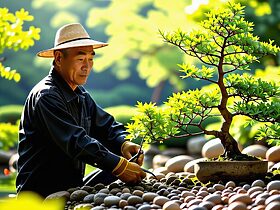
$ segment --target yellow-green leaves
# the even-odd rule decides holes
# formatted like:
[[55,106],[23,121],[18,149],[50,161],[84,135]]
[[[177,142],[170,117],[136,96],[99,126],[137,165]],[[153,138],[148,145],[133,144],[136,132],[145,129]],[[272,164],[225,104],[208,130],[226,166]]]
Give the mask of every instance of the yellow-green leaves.
[[0,63],[0,77],[1,77],[8,80],[12,80],[16,82],[19,82],[21,78],[20,74],[14,69],[12,70],[11,71],[10,67],[5,67],[1,64],[3,63]]
[[177,129],[173,125],[172,121],[170,121],[168,113],[162,108],[157,107],[154,103],[144,103],[138,102],[137,106],[139,114],[135,115],[132,119],[134,123],[129,123],[126,127],[130,134],[126,137],[129,139],[144,138],[145,142],[149,143],[157,141],[161,141],[173,134],[177,133]]
[[226,72],[230,72],[238,70],[249,70],[249,65],[254,62],[258,61],[262,57],[269,54],[276,55],[280,50],[280,48],[274,45],[272,41],[266,42],[260,42],[258,37],[252,34],[254,24],[245,20],[244,15],[244,6],[230,2],[229,1],[226,8],[213,10],[205,15],[208,17],[200,23],[204,30],[194,30],[188,33],[178,30],[172,33],[168,33],[160,32],[165,41],[170,43],[178,47],[188,55],[198,58],[198,60],[204,64],[212,66]]
[[186,74],[180,77],[184,78],[182,79],[190,77],[200,79],[207,79],[205,80],[212,78],[215,71],[215,69],[213,68],[209,68],[203,65],[201,68],[201,69],[193,65],[187,64],[178,64],[178,65],[181,69],[180,71]]
[[43,198],[38,195],[34,193],[28,192],[23,192],[16,198],[11,198],[3,200],[0,204],[0,209],[3,210],[16,210],[20,209],[37,210],[58,210],[63,209],[64,205],[64,203],[63,199],[58,199],[48,200],[44,201]]
[[[40,40],[40,29],[33,26],[30,26],[28,30],[24,30],[24,25],[25,21],[31,21],[35,18],[22,8],[14,14],[9,12],[8,8],[0,8],[0,54],[2,54],[7,48],[16,51],[20,49],[26,50],[30,47],[34,45],[34,40]],[[14,70],[10,71],[8,66],[5,68],[1,63],[0,68],[0,74],[2,78],[16,81],[17,83],[20,79],[20,74]]]
[[153,103],[145,103],[137,102],[138,114],[132,118],[133,122],[128,124],[126,127],[129,133],[128,137],[129,139],[142,138],[148,143],[157,141],[161,142],[162,141],[178,135],[182,132],[184,136],[193,135],[189,132],[195,128],[202,133],[203,128],[202,124],[207,118],[212,117],[212,109],[217,107],[220,98],[220,94],[214,90],[212,91],[190,90],[191,91],[174,93],[162,107],[158,107]]

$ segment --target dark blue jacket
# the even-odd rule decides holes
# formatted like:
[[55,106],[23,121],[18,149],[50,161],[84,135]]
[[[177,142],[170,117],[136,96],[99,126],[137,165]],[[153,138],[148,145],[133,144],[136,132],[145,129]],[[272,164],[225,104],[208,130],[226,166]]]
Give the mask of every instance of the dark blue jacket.
[[28,97],[25,104],[20,123],[18,153],[19,153],[18,168],[18,175],[16,181],[17,191],[33,191],[45,196],[54,192],[82,185],[82,180],[84,176],[85,163],[89,164],[109,172],[113,170],[119,161],[121,153],[120,148],[124,141],[126,133],[123,125],[115,121],[113,117],[98,106],[81,85],[74,92],[56,71],[52,69],[47,77],[46,77],[33,88]]

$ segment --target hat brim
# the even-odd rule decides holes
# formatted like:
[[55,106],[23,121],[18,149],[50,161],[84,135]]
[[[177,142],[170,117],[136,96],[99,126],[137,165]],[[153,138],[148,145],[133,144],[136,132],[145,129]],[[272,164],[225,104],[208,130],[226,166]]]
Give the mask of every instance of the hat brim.
[[37,56],[47,58],[53,58],[54,56],[54,51],[56,50],[68,48],[78,47],[87,46],[92,46],[94,50],[95,49],[107,46],[108,44],[109,43],[105,43],[89,39],[90,40],[84,39],[86,40],[78,40],[70,42],[65,43],[50,49],[44,50],[37,53]]

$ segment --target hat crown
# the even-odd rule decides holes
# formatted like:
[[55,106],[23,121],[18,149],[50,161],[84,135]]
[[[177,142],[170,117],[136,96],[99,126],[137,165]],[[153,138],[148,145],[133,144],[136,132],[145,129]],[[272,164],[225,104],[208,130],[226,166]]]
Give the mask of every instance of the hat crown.
[[81,39],[90,39],[90,37],[89,35],[81,24],[77,23],[71,23],[73,24],[68,24],[58,29],[57,33],[56,33],[54,45],[55,47],[63,43]]

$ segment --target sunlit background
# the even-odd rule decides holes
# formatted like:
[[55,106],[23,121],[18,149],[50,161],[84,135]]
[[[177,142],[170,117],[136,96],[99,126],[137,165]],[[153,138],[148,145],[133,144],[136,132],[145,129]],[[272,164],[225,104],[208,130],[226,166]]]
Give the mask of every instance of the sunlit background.
[[[4,163],[10,154],[15,152],[17,137],[17,124],[23,104],[31,88],[49,72],[53,60],[35,57],[38,51],[52,47],[56,30],[61,26],[68,23],[79,22],[83,25],[93,39],[110,43],[108,47],[96,50],[93,70],[85,86],[97,103],[106,109],[124,123],[128,122],[132,115],[137,101],[147,102],[152,101],[160,105],[174,92],[190,89],[199,88],[207,83],[203,82],[198,84],[196,80],[181,80],[178,64],[186,61],[198,65],[196,60],[187,56],[175,48],[164,42],[158,31],[174,31],[178,29],[185,31],[190,31],[195,28],[200,28],[199,23],[204,17],[205,12],[222,6],[226,1],[210,0],[121,0],[68,0],[64,1],[52,0],[0,0],[0,8],[7,8],[11,14],[22,9],[34,17],[31,21],[26,21],[23,26],[23,30],[28,30],[30,26],[40,29],[39,40],[35,40],[27,50],[17,49],[0,48],[1,73],[0,82],[0,121],[7,124],[0,124],[0,132],[0,163]],[[261,41],[275,40],[275,44],[280,45],[280,1],[266,0],[238,0],[246,7],[246,19],[255,23],[254,34],[259,36]],[[267,57],[259,63],[253,65],[251,73],[269,80],[279,81],[279,57]],[[0,193],[15,192],[14,181],[3,174],[8,165],[4,165],[0,170]],[[1,36],[3,32],[0,24],[0,47],[5,40]],[[10,76],[4,76],[11,72]]]

